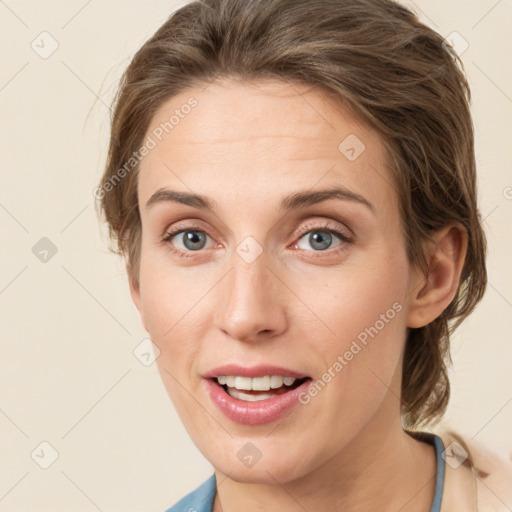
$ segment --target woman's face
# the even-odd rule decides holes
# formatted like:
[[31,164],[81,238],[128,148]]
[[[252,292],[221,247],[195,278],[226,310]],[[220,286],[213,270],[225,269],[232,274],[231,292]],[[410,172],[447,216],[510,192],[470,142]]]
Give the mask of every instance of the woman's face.
[[154,344],[160,349],[157,365],[167,390],[194,443],[217,469],[238,481],[281,482],[304,477],[365,435],[399,423],[401,361],[407,325],[410,270],[406,256],[395,186],[379,136],[347,113],[340,113],[320,92],[275,81],[244,84],[227,81],[185,91],[164,104],[154,117],[147,133],[149,153],[141,161],[138,190],[143,231],[139,288],[132,286],[132,295]]

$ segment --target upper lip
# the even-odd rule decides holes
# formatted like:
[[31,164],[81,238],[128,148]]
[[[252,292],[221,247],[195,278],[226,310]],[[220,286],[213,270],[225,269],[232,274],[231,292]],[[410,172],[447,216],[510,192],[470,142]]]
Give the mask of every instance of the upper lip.
[[241,376],[254,378],[257,377],[272,376],[293,377],[297,379],[307,378],[309,376],[303,373],[283,367],[266,364],[261,364],[250,366],[242,366],[238,364],[226,364],[221,366],[216,367],[204,374],[204,378],[215,378],[219,376]]

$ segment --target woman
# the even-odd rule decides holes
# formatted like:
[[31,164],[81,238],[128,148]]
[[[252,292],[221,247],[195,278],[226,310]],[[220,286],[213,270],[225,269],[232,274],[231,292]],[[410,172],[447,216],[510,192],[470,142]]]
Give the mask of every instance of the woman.
[[469,87],[453,50],[403,6],[384,0],[207,0],[190,3],[174,13],[134,57],[124,75],[115,104],[107,166],[97,194],[117,250],[126,257],[131,293],[144,325],[160,354],[157,361],[162,380],[191,438],[215,469],[210,479],[167,511],[318,510],[441,511],[510,510],[511,467],[508,461],[448,433],[441,436],[429,431],[446,409],[450,391],[447,373],[450,334],[481,300],[487,280],[485,264],[486,243],[478,210]]

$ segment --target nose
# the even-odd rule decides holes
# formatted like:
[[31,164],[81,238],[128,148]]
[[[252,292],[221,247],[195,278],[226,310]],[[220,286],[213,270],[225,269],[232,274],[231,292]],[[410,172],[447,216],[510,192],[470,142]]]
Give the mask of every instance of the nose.
[[252,343],[269,339],[278,336],[285,331],[287,323],[285,303],[285,286],[277,276],[275,271],[268,266],[264,253],[259,256],[255,261],[248,263],[235,252],[232,259],[232,268],[218,289],[218,299],[215,314],[215,320],[217,327],[232,338],[243,342]]

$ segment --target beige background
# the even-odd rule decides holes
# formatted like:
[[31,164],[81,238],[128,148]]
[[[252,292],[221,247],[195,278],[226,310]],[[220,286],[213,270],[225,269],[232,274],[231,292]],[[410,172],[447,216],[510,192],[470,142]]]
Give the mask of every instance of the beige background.
[[[95,216],[92,192],[100,176],[105,155],[110,103],[119,75],[135,51],[182,1],[21,1],[0,1],[0,120],[0,224],[1,228],[0,281],[1,342],[0,376],[0,511],[162,511],[210,475],[212,468],[188,438],[161,383],[155,364],[144,366],[132,352],[146,336],[130,298],[121,260],[108,253]],[[510,320],[512,316],[512,275],[510,271],[512,200],[512,65],[512,4],[510,0],[418,1],[410,4],[423,20],[446,37],[455,30],[462,38],[458,43],[473,90],[481,205],[489,241],[489,288],[484,301],[453,339],[453,394],[446,420],[462,433],[509,453],[512,449],[512,405]],[[57,247],[57,253],[43,264],[31,249],[44,236]],[[48,31],[60,46],[45,60],[30,45],[42,46],[40,32]],[[39,466],[51,462],[52,449],[40,443],[47,442],[58,452],[58,458],[47,470]],[[44,48],[50,49],[51,39],[45,39]]]

